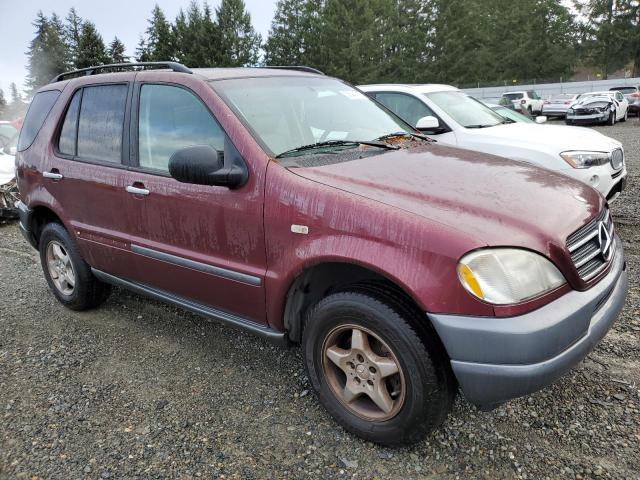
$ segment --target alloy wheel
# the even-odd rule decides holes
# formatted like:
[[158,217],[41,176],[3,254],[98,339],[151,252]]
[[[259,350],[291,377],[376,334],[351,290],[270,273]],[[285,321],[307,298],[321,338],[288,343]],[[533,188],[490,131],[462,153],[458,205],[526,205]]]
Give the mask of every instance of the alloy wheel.
[[383,421],[394,417],[403,406],[406,393],[406,387],[402,367],[393,352],[381,338],[366,328],[356,325],[341,325],[328,334],[322,346],[322,362],[324,375],[334,395],[349,411],[366,420],[373,421]]
[[49,273],[54,285],[59,292],[66,296],[71,296],[74,291],[76,281],[76,277],[70,257],[64,246],[60,243],[56,241],[52,241],[47,245],[46,256],[46,260]]

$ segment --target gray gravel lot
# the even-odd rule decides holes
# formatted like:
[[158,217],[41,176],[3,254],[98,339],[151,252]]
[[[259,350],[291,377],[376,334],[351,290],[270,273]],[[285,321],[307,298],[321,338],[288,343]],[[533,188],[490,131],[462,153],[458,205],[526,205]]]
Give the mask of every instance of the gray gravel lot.
[[627,190],[613,206],[617,227],[624,241],[632,286],[622,317],[588,359],[553,386],[530,397],[513,401],[491,413],[479,412],[459,397],[444,427],[416,446],[402,449],[382,448],[350,436],[333,422],[309,390],[299,349],[281,350],[239,331],[226,328],[172,307],[117,290],[100,310],[74,313],[57,304],[47,290],[36,254],[22,239],[15,224],[0,226],[0,478],[240,478],[255,479],[278,478],[490,478],[640,478],[640,275],[640,122],[634,118],[623,124],[597,129],[625,143],[630,178]]

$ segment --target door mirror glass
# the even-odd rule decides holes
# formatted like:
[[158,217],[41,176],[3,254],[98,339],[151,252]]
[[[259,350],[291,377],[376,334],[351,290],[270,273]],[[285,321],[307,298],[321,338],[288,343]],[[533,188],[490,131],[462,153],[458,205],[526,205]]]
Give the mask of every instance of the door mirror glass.
[[437,118],[433,116],[426,116],[419,119],[416,124],[416,128],[419,130],[431,130],[439,128],[439,122]]
[[539,124],[542,124],[547,122],[547,116],[538,116],[535,118],[535,122]]
[[221,152],[208,145],[197,145],[179,149],[172,155],[169,161],[169,172],[171,176],[182,183],[186,183],[204,185],[219,185],[219,173],[224,169],[224,164]]

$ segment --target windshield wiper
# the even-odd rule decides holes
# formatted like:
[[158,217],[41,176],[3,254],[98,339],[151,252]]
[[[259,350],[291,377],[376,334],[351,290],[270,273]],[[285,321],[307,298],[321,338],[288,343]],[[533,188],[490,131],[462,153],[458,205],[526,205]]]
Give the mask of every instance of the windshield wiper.
[[465,128],[476,129],[487,128],[499,125],[505,122],[499,122],[501,123],[493,124],[481,124],[469,125],[465,125]]
[[414,132],[410,132],[400,131],[401,132],[396,132],[384,135],[375,139],[375,140],[379,141],[383,141],[391,138],[398,137],[405,137],[409,136],[421,139],[427,141],[432,142],[436,141],[425,135]]
[[400,147],[389,145],[385,143],[377,141],[366,141],[344,140],[327,140],[329,141],[318,142],[313,144],[305,145],[286,151],[275,156],[275,158],[282,158],[299,152],[335,146],[351,146],[366,145],[391,150],[398,150]]

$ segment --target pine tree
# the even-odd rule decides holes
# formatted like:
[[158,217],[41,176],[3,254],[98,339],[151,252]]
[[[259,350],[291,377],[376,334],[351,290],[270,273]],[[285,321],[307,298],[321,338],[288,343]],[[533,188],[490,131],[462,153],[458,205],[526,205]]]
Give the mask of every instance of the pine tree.
[[192,67],[204,67],[213,65],[207,62],[207,58],[211,56],[210,52],[219,48],[219,44],[215,43],[209,45],[205,44],[205,31],[211,28],[212,22],[209,6],[205,3],[205,10],[204,14],[195,0],[192,0],[186,14],[181,8],[172,28],[172,32],[175,43],[176,56],[179,62]]
[[173,60],[175,57],[175,52],[174,41],[170,25],[167,21],[163,12],[157,4],[152,11],[152,18],[148,21],[149,25],[146,31],[147,37],[146,41],[148,54],[150,61],[160,61]]
[[109,63],[125,63],[129,61],[129,58],[125,54],[125,46],[116,36],[110,44],[108,50]]
[[244,0],[222,0],[220,7],[216,11],[217,21],[220,37],[220,66],[249,66],[258,64],[261,38],[255,31],[251,23],[251,18],[245,7]]
[[270,65],[305,65],[305,54],[307,49],[306,40],[307,29],[305,24],[308,23],[306,17],[308,0],[277,0],[276,9],[267,40],[264,45],[265,55],[265,64]]
[[0,87],[0,118],[4,118],[5,117],[5,113],[7,109],[7,102],[4,96],[4,92]]
[[73,6],[69,11],[65,20],[64,33],[64,39],[68,47],[71,66],[78,69],[77,65],[79,46],[80,35],[83,21],[81,17],[77,13]]
[[84,68],[92,66],[104,64],[108,62],[108,55],[102,38],[96,29],[95,25],[89,21],[84,21],[82,25],[79,41],[79,45],[77,63],[77,68]]
[[48,20],[40,10],[37,15],[35,22],[33,24],[36,30],[36,34],[34,38],[30,43],[27,54],[28,58],[27,70],[28,68],[27,85],[32,93],[41,86],[49,82],[54,76],[67,70],[69,66],[68,60],[69,56],[68,49],[63,39],[63,25],[59,18],[55,14]]
[[26,105],[14,81],[10,85],[10,95],[11,101],[8,105],[5,114],[9,119],[14,119],[20,117],[24,115],[26,109]]
[[137,62],[146,62],[150,59],[148,48],[145,40],[143,36],[140,36],[140,39],[136,48],[135,54],[135,58]]

